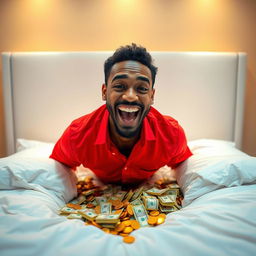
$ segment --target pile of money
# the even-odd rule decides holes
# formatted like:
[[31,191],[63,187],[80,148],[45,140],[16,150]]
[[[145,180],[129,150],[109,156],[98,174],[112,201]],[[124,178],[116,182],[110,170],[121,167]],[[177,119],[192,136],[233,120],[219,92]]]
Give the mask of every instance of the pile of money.
[[165,180],[159,180],[153,185],[145,184],[135,188],[129,188],[116,185],[106,185],[102,187],[95,186],[91,177],[80,177],[77,184],[78,197],[72,200],[59,210],[60,215],[64,215],[69,219],[78,219],[82,221],[87,225],[93,225],[110,234],[123,236],[123,242],[130,243],[135,241],[134,237],[130,235],[133,231],[142,227],[157,226],[165,222],[166,214],[174,212],[181,209],[181,202],[183,198],[179,187],[176,182]]

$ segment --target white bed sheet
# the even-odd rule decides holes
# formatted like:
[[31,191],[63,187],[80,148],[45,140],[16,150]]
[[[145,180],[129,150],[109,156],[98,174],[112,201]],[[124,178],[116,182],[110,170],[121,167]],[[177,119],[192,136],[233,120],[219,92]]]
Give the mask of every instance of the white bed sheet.
[[[18,162],[29,154],[30,149],[19,152],[11,158],[1,159],[0,184],[0,250],[2,256],[21,255],[101,255],[136,256],[153,255],[198,256],[202,255],[215,256],[229,255],[250,256],[255,254],[256,249],[256,160],[241,153],[240,157],[246,157],[242,161],[247,162],[247,157],[250,164],[246,169],[247,180],[230,186],[224,183],[213,188],[214,180],[210,180],[210,189],[198,194],[190,190],[191,188],[184,182],[181,186],[185,194],[185,207],[179,211],[168,215],[165,223],[157,227],[143,228],[135,231],[131,234],[137,238],[134,244],[124,244],[121,237],[107,234],[93,226],[85,226],[81,220],[70,220],[58,215],[59,208],[76,195],[74,177],[61,166],[51,169],[55,163],[49,158],[49,167],[46,171],[42,167],[39,176],[37,168],[32,165],[24,179],[20,170],[11,170],[10,165]],[[202,184],[202,176],[199,183],[195,183],[199,176],[195,176],[197,163],[195,161],[192,170],[186,170],[186,174],[196,185],[200,184],[206,187],[209,180]],[[241,176],[246,165],[237,165],[232,155],[232,165],[236,171]],[[206,155],[209,160],[209,155],[215,156],[215,159],[219,158],[213,148],[199,160],[201,164]],[[234,153],[233,147],[224,145],[225,151]],[[41,161],[37,154],[32,161],[37,161],[39,166]],[[192,145],[192,151],[197,155],[198,147]],[[218,144],[213,147],[218,149],[219,154],[223,155]],[[201,146],[200,155],[204,155],[202,149],[208,146]],[[220,169],[215,169],[215,178],[218,173]],[[46,176],[46,172],[50,167],[50,171]],[[17,163],[15,168],[20,168]],[[190,177],[189,173],[194,173]]]

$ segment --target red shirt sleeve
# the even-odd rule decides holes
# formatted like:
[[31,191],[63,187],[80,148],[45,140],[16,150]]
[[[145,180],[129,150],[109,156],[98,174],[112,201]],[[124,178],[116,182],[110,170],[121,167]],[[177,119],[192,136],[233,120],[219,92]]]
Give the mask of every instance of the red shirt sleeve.
[[50,154],[50,158],[54,159],[72,168],[74,168],[80,165],[79,161],[77,159],[76,154],[72,147],[72,129],[70,125],[64,132],[60,139],[57,142],[54,147],[51,156]]
[[189,158],[192,154],[187,144],[187,140],[183,129],[179,124],[178,127],[177,137],[176,144],[176,151],[171,159],[171,160],[167,165],[173,169],[177,167],[178,165],[179,164]]

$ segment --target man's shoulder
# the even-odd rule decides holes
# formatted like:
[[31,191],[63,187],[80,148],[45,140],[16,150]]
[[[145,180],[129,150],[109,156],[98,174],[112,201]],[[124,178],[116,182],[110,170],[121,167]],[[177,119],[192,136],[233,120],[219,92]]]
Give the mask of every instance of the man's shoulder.
[[92,112],[75,119],[75,120],[72,121],[69,127],[73,130],[73,131],[78,129],[79,130],[85,128],[89,125],[98,121],[99,120],[101,120],[102,115],[105,113],[106,109],[106,105],[102,105],[97,109],[93,111]]
[[151,108],[151,109],[148,116],[150,120],[150,121],[158,123],[161,126],[168,128],[172,128],[174,129],[179,128],[179,125],[177,120],[172,117],[168,115],[164,115],[159,112],[159,111],[152,107]]

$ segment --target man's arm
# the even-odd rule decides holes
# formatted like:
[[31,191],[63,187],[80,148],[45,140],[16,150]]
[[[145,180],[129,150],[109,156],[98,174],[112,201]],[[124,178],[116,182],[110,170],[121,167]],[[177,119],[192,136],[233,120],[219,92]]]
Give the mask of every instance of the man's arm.
[[183,129],[179,124],[178,126],[177,138],[176,143],[176,150],[170,161],[167,165],[171,167],[173,169],[177,168],[182,162],[189,158],[192,154],[187,144],[187,140]]
[[73,147],[74,147],[72,144],[72,135],[71,126],[69,126],[64,132],[62,136],[60,138],[55,145],[51,155],[49,157],[60,162],[64,164],[73,169],[74,169],[81,164],[80,163],[78,159],[77,160],[76,152]]

